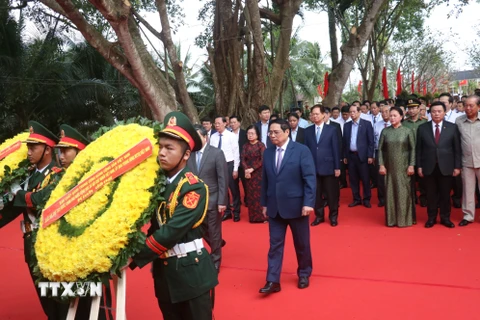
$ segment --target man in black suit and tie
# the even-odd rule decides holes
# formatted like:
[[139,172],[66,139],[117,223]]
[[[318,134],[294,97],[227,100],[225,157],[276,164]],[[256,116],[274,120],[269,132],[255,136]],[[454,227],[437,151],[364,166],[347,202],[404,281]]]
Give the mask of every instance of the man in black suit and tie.
[[449,228],[454,228],[454,224],[450,220],[450,192],[452,185],[452,177],[460,175],[462,166],[461,159],[461,148],[460,135],[457,126],[449,122],[445,121],[446,107],[443,102],[438,101],[431,104],[430,111],[432,121],[423,124],[418,127],[416,142],[416,159],[418,175],[425,178],[428,220],[425,225],[426,228],[431,228],[435,225],[438,211],[438,205],[440,208],[440,223]]
[[374,143],[374,137],[373,128],[371,122],[360,118],[360,107],[353,104],[350,108],[350,116],[352,121],[345,123],[343,133],[344,163],[348,165],[348,171],[350,179],[350,183],[353,195],[353,202],[349,204],[349,207],[354,207],[362,204],[362,200],[360,196],[360,181],[362,181],[363,189],[363,205],[367,208],[371,208],[370,200],[371,198],[371,193],[369,171],[368,165],[373,163]]
[[273,145],[268,135],[268,131],[271,113],[270,109],[267,105],[263,105],[259,107],[259,119],[260,119],[255,125],[259,129],[260,135],[259,139],[262,141],[267,148]]
[[227,165],[224,154],[221,149],[211,146],[207,142],[207,132],[201,125],[194,125],[202,141],[203,145],[202,149],[193,153],[187,161],[187,165],[191,172],[200,178],[208,187],[209,194],[206,222],[207,220],[207,231],[204,237],[211,249],[211,258],[217,271],[220,269],[222,254],[222,231],[221,227],[222,223],[222,215],[226,208],[228,200],[227,196],[228,192],[228,174]]
[[317,187],[315,209],[316,218],[311,225],[315,226],[325,221],[324,214],[324,201],[322,198],[324,194],[329,207],[329,218],[331,226],[337,226],[338,220],[339,185],[338,178],[340,175],[340,156],[337,127],[330,125],[326,125],[324,121],[325,117],[325,108],[321,105],[314,105],[311,109],[310,115],[314,125],[310,126],[305,129],[305,144],[311,151],[314,161],[316,169],[316,179]]
[[278,119],[272,122],[269,131],[273,146],[265,150],[263,158],[261,192],[261,203],[264,215],[268,214],[270,242],[268,257],[267,281],[264,287],[260,289],[260,293],[272,293],[281,291],[280,280],[286,232],[288,226],[292,233],[298,264],[297,274],[299,278],[298,283],[298,288],[303,289],[309,287],[309,278],[312,272],[312,259],[310,245],[309,214],[313,212],[315,200],[315,168],[312,156],[308,148],[301,144],[289,140],[289,126],[287,120]]
[[288,114],[288,121],[291,129],[289,137],[292,141],[303,144],[305,139],[304,134],[305,129],[300,127],[299,126],[299,117],[297,113],[293,112]]
[[[241,155],[243,148],[244,144],[247,142],[247,138],[246,131],[242,129],[241,128],[241,118],[235,115],[232,115],[229,119],[230,124],[230,128],[231,128],[233,133],[237,136],[239,148],[239,154]],[[237,189],[240,190],[239,185],[239,180],[241,180],[244,191],[244,201],[246,197],[245,193],[246,191],[246,183],[245,174],[244,170],[242,166],[239,166],[238,170],[239,174],[237,179],[235,179],[235,182],[237,186]]]

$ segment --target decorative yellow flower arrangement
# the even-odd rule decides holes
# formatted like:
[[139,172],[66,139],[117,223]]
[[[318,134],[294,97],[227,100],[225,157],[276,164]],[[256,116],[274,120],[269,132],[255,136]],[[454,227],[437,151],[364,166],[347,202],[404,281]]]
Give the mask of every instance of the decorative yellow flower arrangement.
[[156,159],[159,150],[153,128],[133,123],[125,125],[118,125],[88,145],[75,159],[53,191],[45,207],[48,208],[73,188],[113,160],[146,138],[150,141],[153,148],[152,154],[145,160],[124,174],[109,182],[87,199],[75,206],[61,218],[44,228],[42,218],[36,236],[34,251],[38,267],[35,272],[40,278],[52,281],[106,281],[111,273],[118,273],[129,257],[136,253],[145,240],[145,236],[140,229],[150,218],[157,203],[154,199],[163,185],[160,181],[165,178],[160,173]]
[[[13,171],[19,168],[21,162],[27,159],[27,154],[28,148],[27,150],[26,144],[22,144],[21,141],[25,141],[29,135],[28,131],[19,134],[14,137],[3,142],[0,146],[0,181],[4,177],[5,173],[4,168],[8,167],[12,171]],[[20,145],[18,149],[16,148],[10,150],[17,149],[6,156],[6,157],[2,158],[1,151],[6,151],[17,143],[20,142]]]

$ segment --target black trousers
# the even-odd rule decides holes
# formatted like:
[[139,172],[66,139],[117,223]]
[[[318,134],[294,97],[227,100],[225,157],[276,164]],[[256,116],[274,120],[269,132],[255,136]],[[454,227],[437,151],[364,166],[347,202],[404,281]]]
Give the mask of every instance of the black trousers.
[[207,230],[204,236],[204,238],[210,247],[211,251],[210,255],[215,267],[218,269],[221,265],[222,249],[221,245],[222,241],[222,221],[221,216],[218,211],[218,205],[216,208],[207,210],[207,218],[206,216],[207,224]]
[[[369,164],[369,173],[371,184],[376,186],[378,182],[378,172],[376,163],[372,163],[374,164]],[[377,159],[376,157],[375,159]]]
[[383,175],[378,174],[380,165],[379,167],[378,155],[379,151],[375,149],[375,169],[377,173],[377,195],[379,203],[385,203],[385,176]]
[[347,187],[346,170],[347,166],[345,165],[343,161],[341,161],[340,166],[341,173],[339,178],[340,184],[341,185],[345,187]]
[[337,221],[338,215],[338,208],[339,196],[340,192],[338,180],[334,175],[325,176],[321,176],[317,175],[317,187],[316,192],[315,213],[318,218],[324,219],[325,212],[324,203],[322,197],[324,194],[329,208],[329,221]]
[[451,186],[453,190],[452,201],[458,205],[461,205],[463,191],[463,187],[461,175],[454,177],[452,177],[453,181],[453,182],[451,185]]
[[241,182],[244,193],[244,205],[246,205],[246,183],[245,173],[244,169],[240,166],[238,169],[238,175],[237,179],[235,179],[236,186],[239,191],[239,194],[241,194],[240,191],[240,180]]
[[163,315],[163,320],[212,320],[212,303],[210,293],[209,291],[193,299],[176,303],[170,303],[162,302],[158,301],[159,306]]
[[354,152],[350,152],[348,159],[348,169],[350,180],[350,185],[352,190],[353,196],[353,201],[362,201],[360,194],[360,181],[362,182],[363,188],[363,201],[370,201],[371,197],[370,181],[369,176],[368,162],[361,162],[359,158],[358,153]]
[[[236,217],[240,217],[240,195],[239,188],[238,184],[233,177],[234,161],[229,161],[231,162],[227,162],[228,179],[228,185],[230,193],[229,192],[228,201],[229,199],[225,213],[227,216],[232,214],[232,209],[233,211],[233,215]],[[233,208],[230,207],[231,199],[232,196],[233,200]]]
[[423,176],[426,186],[427,208],[428,220],[436,220],[438,212],[438,206],[440,209],[440,217],[441,221],[445,221],[450,219],[450,192],[452,185],[452,175],[443,176],[437,164],[432,174]]

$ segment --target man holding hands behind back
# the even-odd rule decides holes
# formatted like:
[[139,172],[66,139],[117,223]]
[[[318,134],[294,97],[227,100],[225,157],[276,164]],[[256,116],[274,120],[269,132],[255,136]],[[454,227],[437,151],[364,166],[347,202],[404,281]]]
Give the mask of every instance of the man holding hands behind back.
[[269,222],[270,246],[268,256],[267,282],[265,286],[260,289],[260,293],[272,293],[281,291],[280,278],[287,225],[291,229],[298,262],[298,287],[302,289],[309,286],[309,280],[312,270],[312,260],[310,246],[309,214],[313,212],[315,203],[316,181],[315,165],[310,150],[306,147],[289,139],[290,130],[287,120],[277,119],[272,121],[269,130],[269,137],[274,145],[266,149],[264,153],[262,170],[261,203],[264,215],[268,214]]

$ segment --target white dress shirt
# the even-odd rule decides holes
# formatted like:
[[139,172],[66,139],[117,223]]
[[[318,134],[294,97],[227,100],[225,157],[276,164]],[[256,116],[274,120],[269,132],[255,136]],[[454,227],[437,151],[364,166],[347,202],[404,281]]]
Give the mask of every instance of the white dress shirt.
[[294,142],[296,142],[297,138],[298,129],[298,125],[297,128],[291,130],[291,137]]
[[455,110],[452,109],[446,113],[444,119],[444,120],[448,122],[453,123],[455,124],[456,120],[456,118],[462,115],[462,113],[460,113]]
[[299,118],[298,125],[299,127],[304,128],[308,127],[309,124],[308,121],[302,118]]
[[381,133],[385,127],[385,122],[387,125],[387,127],[391,126],[390,122],[388,121],[386,122],[382,119],[381,119],[375,123],[374,128],[374,136],[375,150],[378,150],[379,141],[381,134]]
[[261,132],[261,140],[264,145],[267,146],[268,133],[269,121],[268,121],[265,123],[261,122],[261,128],[260,126]]
[[382,117],[380,112],[375,116],[372,114],[369,115],[369,116],[371,119],[372,125],[377,123],[378,121],[382,120]]
[[[240,163],[240,157],[238,141],[238,137],[233,133],[225,129],[222,135],[222,144],[220,149],[223,151],[227,162],[234,161],[234,167],[233,171],[237,171]],[[220,139],[220,132],[215,132],[217,133],[212,134],[210,144],[211,146],[218,147]]]
[[340,124],[342,133],[343,133],[343,129],[345,122],[345,121],[340,115],[337,119],[331,118],[330,119],[330,120],[339,124]]
[[283,146],[278,146],[276,147],[275,164],[275,168],[277,167],[278,159],[279,152],[277,151],[281,148],[283,149],[282,160],[282,162],[285,158],[285,154],[287,147],[288,144],[290,140],[289,137]]
[[[436,128],[436,124],[433,120],[432,123],[433,136],[435,137]],[[440,134],[441,134],[443,123],[443,121],[442,121],[438,124],[439,128],[438,126],[439,130]]]

